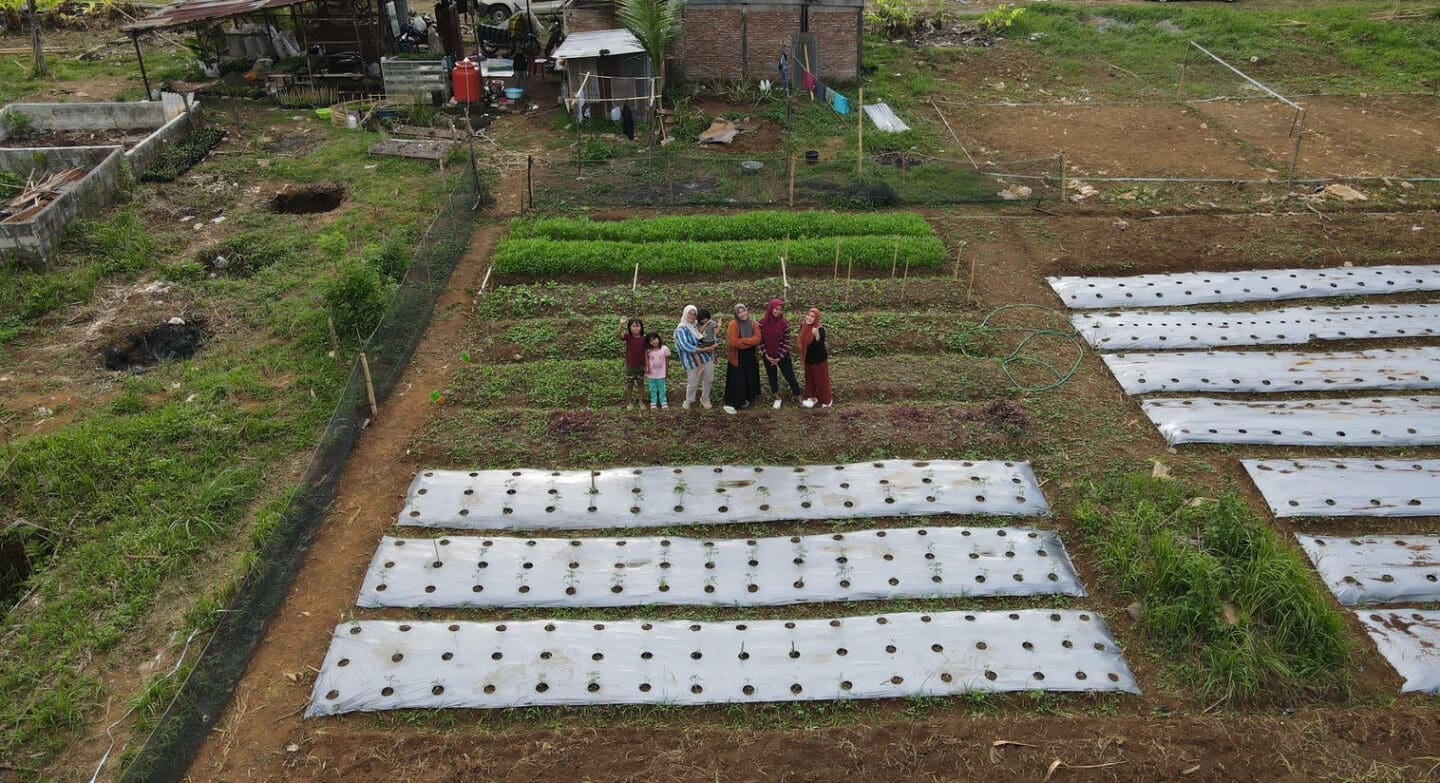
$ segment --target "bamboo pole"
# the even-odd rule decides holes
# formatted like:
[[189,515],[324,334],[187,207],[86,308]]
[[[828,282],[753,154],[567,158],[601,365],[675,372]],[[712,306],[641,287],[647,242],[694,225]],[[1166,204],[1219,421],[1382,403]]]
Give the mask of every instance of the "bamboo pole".
[[908,271],[910,263],[907,256],[907,261],[904,267],[904,272],[902,278],[901,300],[904,301],[908,284]]
[[863,163],[864,159],[863,142],[864,112],[863,87],[859,87],[857,101],[858,105],[857,116],[857,176],[863,177]]
[[327,324],[332,347],[332,355],[338,365],[341,360],[340,342],[338,337],[333,318],[327,316]]
[[788,201],[789,207],[793,208],[795,204],[795,158],[793,152],[788,158]]
[[967,283],[967,303],[974,301],[973,292],[976,276],[976,266],[978,255],[971,256],[969,279]]
[[527,189],[527,203],[528,209],[534,209],[533,172],[533,155],[527,155],[526,183]]
[[1066,157],[1065,152],[1061,151],[1059,158],[1059,189],[1058,202],[1064,203],[1066,196],[1067,176]]
[[634,270],[632,278],[632,295],[636,292],[638,285],[638,279],[639,263],[634,264]]
[[892,256],[892,269],[891,278],[893,279],[896,273],[898,264],[898,252],[899,238],[895,237]]
[[834,271],[832,276],[832,280],[838,280],[838,269],[840,257],[840,240],[837,237],[835,243]]
[[483,294],[488,286],[488,283],[494,268],[492,264],[491,266],[487,268],[487,271],[480,287],[479,292]]
[[847,282],[845,294],[845,305],[848,307],[850,300],[851,285],[853,269],[853,257],[847,260]]
[[790,241],[788,234],[785,236],[782,254],[780,260],[780,264],[782,275],[782,281],[784,290],[787,294],[790,287],[788,282],[787,263]]
[[360,359],[365,380],[368,400],[372,419],[378,418],[378,407],[370,368],[367,355],[363,350],[360,354]]

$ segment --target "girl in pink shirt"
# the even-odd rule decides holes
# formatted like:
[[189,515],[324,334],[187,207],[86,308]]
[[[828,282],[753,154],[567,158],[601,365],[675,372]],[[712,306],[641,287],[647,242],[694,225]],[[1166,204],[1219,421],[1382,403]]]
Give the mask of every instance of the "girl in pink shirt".
[[666,383],[667,366],[671,353],[668,347],[664,346],[660,334],[652,331],[647,338],[646,361],[646,375],[651,409],[663,410],[668,409],[668,397]]

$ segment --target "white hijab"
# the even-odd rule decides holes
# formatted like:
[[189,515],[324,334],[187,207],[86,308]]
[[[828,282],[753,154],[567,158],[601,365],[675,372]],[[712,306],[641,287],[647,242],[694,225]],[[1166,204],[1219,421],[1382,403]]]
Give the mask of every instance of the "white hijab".
[[687,320],[687,316],[698,313],[698,308],[694,305],[687,305],[682,312],[682,316],[677,327],[677,333],[683,329],[687,330],[694,335],[697,339],[702,336],[696,324]]

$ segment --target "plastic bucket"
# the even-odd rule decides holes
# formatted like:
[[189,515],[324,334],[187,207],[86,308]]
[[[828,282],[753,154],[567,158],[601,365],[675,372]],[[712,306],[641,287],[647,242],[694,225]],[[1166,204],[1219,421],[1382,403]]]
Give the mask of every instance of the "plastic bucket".
[[505,97],[513,101],[521,99],[524,94],[524,89],[517,87],[509,87],[504,89]]

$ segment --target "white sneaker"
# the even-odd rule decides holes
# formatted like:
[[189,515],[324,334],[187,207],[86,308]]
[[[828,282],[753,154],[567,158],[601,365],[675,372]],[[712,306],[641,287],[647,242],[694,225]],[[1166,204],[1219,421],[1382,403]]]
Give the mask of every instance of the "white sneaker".
[[726,414],[733,415],[737,415],[737,409],[729,405],[725,405],[722,409]]
[[772,406],[774,409],[778,409],[782,408],[782,400],[777,398],[773,403]]
[[708,410],[712,408],[711,402],[707,400],[708,401],[702,401],[701,404],[702,408]]
[[814,407],[816,403],[816,399],[806,399],[801,402],[801,406],[808,409]]
[[691,403],[689,401],[685,401],[682,405],[682,409],[688,409],[691,407]]
[[827,403],[820,406],[824,409],[828,409],[832,407],[834,403]]

